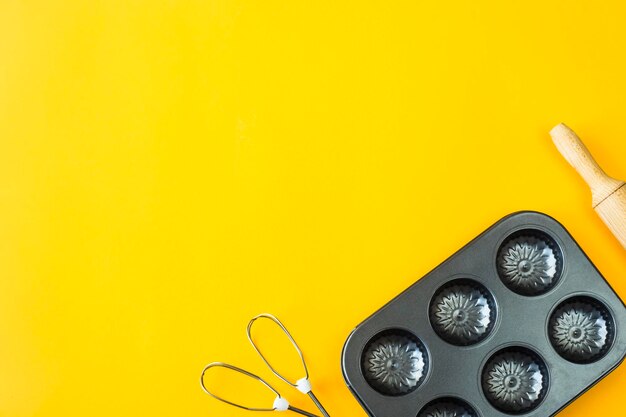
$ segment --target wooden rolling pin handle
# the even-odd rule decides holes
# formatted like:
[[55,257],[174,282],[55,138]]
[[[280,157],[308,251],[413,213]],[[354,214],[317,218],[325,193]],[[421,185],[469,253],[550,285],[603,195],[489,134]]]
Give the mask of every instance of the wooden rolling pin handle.
[[574,131],[562,123],[553,128],[550,132],[554,143],[563,156],[576,170],[583,178],[590,187],[592,194],[592,204],[594,208],[625,183],[608,176],[597,163],[587,148]]

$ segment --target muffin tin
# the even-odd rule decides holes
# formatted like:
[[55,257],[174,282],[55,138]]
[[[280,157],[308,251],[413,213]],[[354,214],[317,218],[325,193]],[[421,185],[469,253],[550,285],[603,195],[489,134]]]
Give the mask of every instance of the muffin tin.
[[371,417],[502,417],[516,415],[543,417],[554,415],[620,364],[626,353],[626,307],[562,225],[547,215],[535,212],[518,212],[502,219],[357,326],[346,341],[342,356],[342,368],[345,382]]

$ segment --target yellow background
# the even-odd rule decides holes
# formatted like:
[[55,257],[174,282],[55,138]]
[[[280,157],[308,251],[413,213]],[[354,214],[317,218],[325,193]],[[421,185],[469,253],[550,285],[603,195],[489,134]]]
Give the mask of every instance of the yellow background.
[[[283,318],[305,352],[318,396],[334,417],[365,415],[341,380],[340,353],[345,338],[356,324],[505,214],[522,209],[545,211],[563,222],[621,296],[626,296],[626,254],[592,211],[587,187],[553,147],[547,131],[562,120],[576,129],[608,172],[626,179],[626,125],[623,121],[626,92],[626,7],[623,2],[549,1],[424,2],[298,1],[53,1],[0,1],[0,416],[247,416],[201,393],[197,376],[205,363],[221,359],[269,375],[244,338],[248,318],[266,310]],[[624,365],[563,412],[562,416],[621,415],[626,374]],[[277,381],[275,385],[298,406],[313,409],[306,399]]]

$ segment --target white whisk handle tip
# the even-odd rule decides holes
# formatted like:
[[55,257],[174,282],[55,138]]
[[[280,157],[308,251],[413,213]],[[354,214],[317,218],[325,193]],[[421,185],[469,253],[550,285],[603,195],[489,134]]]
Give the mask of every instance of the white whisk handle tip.
[[303,379],[299,379],[296,383],[296,388],[301,392],[305,394],[307,394],[312,390],[311,385],[311,384],[308,378],[301,378]]
[[273,407],[276,411],[285,411],[289,409],[289,403],[286,399],[279,396],[274,400]]

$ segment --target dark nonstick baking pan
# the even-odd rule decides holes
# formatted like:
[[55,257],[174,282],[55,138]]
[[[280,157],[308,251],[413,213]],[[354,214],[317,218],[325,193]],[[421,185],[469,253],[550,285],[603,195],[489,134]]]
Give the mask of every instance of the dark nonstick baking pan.
[[618,366],[626,354],[626,308],[620,299],[563,226],[551,217],[537,212],[518,212],[502,219],[358,325],[346,341],[342,356],[342,370],[347,385],[371,417],[501,417],[513,415],[544,417],[555,414]]

